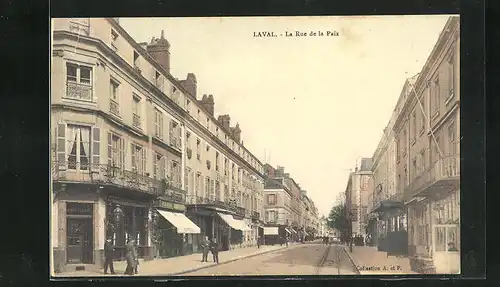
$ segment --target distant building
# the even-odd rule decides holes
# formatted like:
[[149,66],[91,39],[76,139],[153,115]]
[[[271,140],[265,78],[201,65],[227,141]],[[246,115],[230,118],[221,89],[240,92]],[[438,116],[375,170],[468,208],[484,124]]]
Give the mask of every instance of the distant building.
[[349,213],[351,222],[352,234],[354,236],[360,235],[365,236],[367,235],[368,220],[368,204],[370,195],[372,192],[372,160],[368,158],[363,158],[359,167],[356,167],[355,171],[350,173],[349,176],[347,186],[345,191],[347,212]]

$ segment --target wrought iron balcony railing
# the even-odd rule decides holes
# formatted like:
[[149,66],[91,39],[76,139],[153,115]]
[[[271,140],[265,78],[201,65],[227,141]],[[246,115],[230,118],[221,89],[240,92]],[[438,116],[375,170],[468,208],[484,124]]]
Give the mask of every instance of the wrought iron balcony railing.
[[116,186],[114,187],[124,188],[154,195],[158,195],[162,187],[161,182],[146,175],[133,171],[125,170],[119,167],[107,165],[108,164],[88,164],[72,163],[68,165],[67,162],[52,162],[52,180],[55,182],[69,182],[94,184]]
[[115,115],[119,115],[119,104],[115,101],[112,99],[110,99],[110,112]]
[[134,113],[133,116],[133,126],[140,129],[141,127],[141,125],[140,116]]
[[242,207],[238,206],[236,201],[232,201],[228,200],[224,202],[225,201],[222,201],[205,197],[193,195],[188,195],[186,198],[186,203],[190,205],[211,205],[223,208],[232,211],[241,216],[245,216],[245,209]]
[[404,195],[406,200],[419,195],[422,192],[440,183],[447,181],[452,181],[459,182],[460,176],[460,155],[458,154],[444,157],[432,164],[412,181],[405,189]]
[[93,96],[92,95],[92,86],[88,84],[76,83],[77,82],[67,81],[66,86],[66,98],[75,99],[75,100],[92,101]]

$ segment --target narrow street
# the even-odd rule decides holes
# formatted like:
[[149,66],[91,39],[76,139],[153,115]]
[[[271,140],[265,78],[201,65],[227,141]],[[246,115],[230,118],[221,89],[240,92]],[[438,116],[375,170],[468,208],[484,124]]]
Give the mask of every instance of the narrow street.
[[[352,265],[347,257],[343,255],[342,246],[328,246],[318,243],[307,243],[293,246],[273,252],[268,253],[249,258],[215,266],[189,273],[184,274],[181,276],[247,276],[258,275],[262,276],[271,275],[328,275],[351,274],[356,274]],[[326,257],[324,256],[327,251],[329,251]]]

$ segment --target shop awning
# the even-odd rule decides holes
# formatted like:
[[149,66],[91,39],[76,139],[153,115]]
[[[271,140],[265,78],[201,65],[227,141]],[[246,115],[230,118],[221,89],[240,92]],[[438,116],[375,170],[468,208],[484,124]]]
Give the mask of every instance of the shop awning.
[[278,227],[264,227],[264,235],[279,235],[279,232]]
[[200,234],[201,232],[200,228],[184,215],[185,214],[180,213],[168,212],[169,211],[158,210],[158,213],[173,225],[177,228],[177,233],[183,234],[181,233],[196,234]]
[[287,228],[285,228],[285,231],[290,234],[292,234],[292,232]]
[[296,233],[298,232],[293,229],[291,229],[292,232],[296,234],[298,234]]
[[231,228],[242,231],[249,231],[253,230],[249,227],[241,220],[233,219],[235,218],[231,215],[221,213],[217,213]]

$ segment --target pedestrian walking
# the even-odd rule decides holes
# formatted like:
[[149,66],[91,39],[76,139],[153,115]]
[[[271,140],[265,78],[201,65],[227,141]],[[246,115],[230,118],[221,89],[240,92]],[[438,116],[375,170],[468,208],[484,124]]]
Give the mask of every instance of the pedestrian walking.
[[219,263],[218,252],[219,254],[219,245],[216,238],[213,238],[212,242],[211,243],[211,250],[213,257],[213,259],[214,263]]
[[261,238],[262,237],[258,236],[257,241],[257,246],[260,250],[261,242]]
[[289,241],[289,237],[287,236],[286,235],[285,240],[286,247],[288,247]]
[[104,246],[105,259],[104,266],[104,274],[107,274],[108,272],[108,267],[110,270],[111,274],[115,274],[113,262],[114,253],[115,249],[110,238],[108,238],[105,243]]
[[135,246],[135,240],[131,240],[127,243],[126,248],[126,258],[127,264],[126,269],[124,274],[127,275],[134,275],[134,272],[136,267],[137,259],[137,254]]
[[205,236],[205,238],[201,245],[202,247],[202,251],[203,253],[202,258],[202,262],[207,262],[208,253],[210,249],[210,242],[208,236]]

